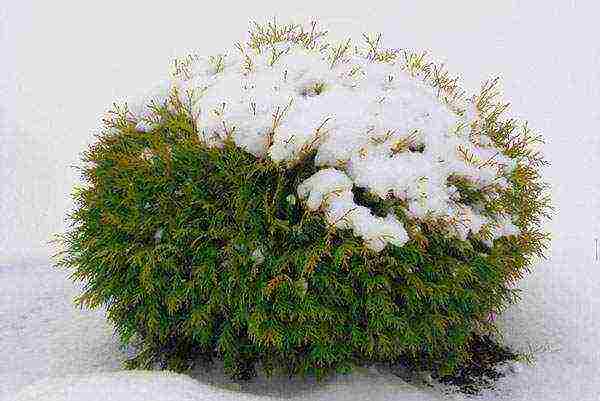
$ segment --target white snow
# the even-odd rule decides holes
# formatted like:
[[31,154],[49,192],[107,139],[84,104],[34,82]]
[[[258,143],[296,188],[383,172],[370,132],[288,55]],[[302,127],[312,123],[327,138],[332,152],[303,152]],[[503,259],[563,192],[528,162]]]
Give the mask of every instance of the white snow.
[[[48,378],[23,388],[16,397],[14,401],[105,401],[109,400],[148,401],[152,399],[159,399],[163,401],[193,401],[206,399],[211,392],[215,393],[211,399],[216,399],[225,395],[221,391],[217,392],[208,386],[202,386],[188,376],[170,372],[134,371],[132,372],[118,372],[87,375],[75,375],[62,378]],[[239,399],[251,399],[246,396]]]
[[[389,243],[401,245],[408,240],[406,230],[393,214],[383,219],[371,215],[368,209],[354,204],[350,192],[353,186],[363,187],[385,200],[391,196],[407,201],[409,215],[418,218],[429,216],[446,219],[459,237],[464,239],[471,232],[476,235],[483,227],[491,227],[494,223],[473,207],[461,204],[451,197],[455,188],[447,183],[449,175],[461,175],[480,188],[495,183],[505,188],[508,184],[499,165],[510,165],[514,162],[481,133],[471,141],[465,128],[480,118],[472,102],[462,99],[449,105],[436,95],[436,89],[409,73],[400,54],[394,62],[374,62],[365,55],[349,51],[338,63],[331,62],[331,51],[307,48],[290,40],[259,49],[247,47],[215,57],[195,57],[188,62],[185,72],[174,73],[171,82],[161,82],[148,92],[128,102],[141,121],[141,129],[146,130],[152,113],[143,105],[164,102],[172,89],[184,102],[193,93],[192,110],[201,139],[210,146],[221,146],[226,137],[231,136],[236,144],[258,157],[268,156],[276,162],[291,163],[303,157],[311,149],[317,150],[315,163],[329,173],[333,167],[340,170],[335,177],[344,177],[345,190],[324,209],[327,219],[340,229],[351,228],[373,250],[380,251]],[[324,175],[308,178],[310,189],[307,205],[310,210],[317,210],[324,196],[333,191]],[[497,228],[494,238],[520,233],[509,219],[510,229]],[[459,150],[464,150],[475,157],[475,162],[466,161]],[[410,152],[410,146],[423,145],[423,152]],[[463,110],[471,119],[464,119],[456,109]],[[341,215],[347,215],[342,223],[338,220]]]
[[319,171],[300,184],[298,191],[299,198],[307,198],[306,204],[309,209],[314,211],[324,205],[325,216],[329,224],[341,229],[347,229],[352,228],[355,236],[363,238],[368,247],[376,251],[381,251],[388,242],[400,246],[408,241],[408,233],[394,215],[390,214],[384,218],[373,215],[369,209],[354,203],[352,189],[353,184],[350,178],[341,171],[331,168],[327,168]]
[[[46,242],[52,233],[63,231],[70,189],[79,182],[69,165],[78,163],[77,153],[94,140],[91,134],[100,112],[116,98],[135,91],[163,73],[165,61],[202,42],[208,54],[215,54],[240,37],[246,29],[249,14],[261,20],[275,11],[297,15],[283,2],[213,3],[207,19],[204,3],[187,4],[174,11],[172,2],[140,6],[134,2],[36,2],[4,2],[0,9],[0,39],[4,57],[0,66],[0,303],[0,400],[11,401],[51,388],[51,394],[38,400],[54,400],[71,391],[122,389],[121,397],[102,395],[103,401],[123,401],[136,398],[145,388],[154,390],[148,400],[165,401],[182,389],[197,389],[188,381],[161,373],[126,377],[119,365],[129,351],[121,351],[103,312],[73,309],[71,301],[81,290],[70,282],[68,273],[52,270]],[[492,74],[501,73],[510,106],[548,138],[544,149],[552,164],[543,174],[553,184],[552,195],[558,213],[548,225],[554,236],[548,259],[537,264],[533,273],[519,283],[523,299],[497,319],[506,342],[520,351],[539,346],[536,365],[514,366],[493,392],[482,394],[481,401],[597,401],[600,393],[600,295],[600,262],[595,259],[594,238],[600,238],[599,154],[600,54],[596,38],[598,7],[597,2],[447,2],[360,3],[305,0],[301,7],[317,11],[324,22],[332,22],[331,34],[341,36],[354,26],[357,39],[362,31],[383,31],[386,42],[399,47],[408,44],[448,59],[450,70],[460,74],[471,94]],[[310,380],[261,377],[231,393],[232,385],[217,368],[207,374],[197,369],[188,376],[199,384],[198,400],[280,399],[331,400],[448,400],[462,397],[443,394],[443,388],[420,389],[385,371],[358,372],[318,385]],[[359,145],[348,143],[349,150]]]
[[261,264],[264,262],[265,258],[263,253],[261,249],[259,247],[252,252],[251,257],[255,262],[257,264]]

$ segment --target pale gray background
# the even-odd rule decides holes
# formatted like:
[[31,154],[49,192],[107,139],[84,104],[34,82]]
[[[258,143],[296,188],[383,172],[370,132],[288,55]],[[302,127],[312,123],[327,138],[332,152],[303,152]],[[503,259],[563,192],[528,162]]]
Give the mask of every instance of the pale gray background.
[[[554,237],[548,260],[537,264],[535,272],[519,285],[525,290],[523,300],[499,319],[509,345],[525,350],[529,345],[542,345],[538,363],[506,381],[502,386],[513,400],[596,400],[600,390],[600,339],[600,262],[595,260],[594,239],[600,236],[600,37],[598,1],[541,0],[515,1],[309,1],[293,2],[173,1],[47,1],[4,0],[0,5],[0,273],[0,327],[6,319],[4,336],[0,338],[0,383],[17,388],[47,374],[114,370],[121,358],[106,332],[74,324],[85,316],[91,327],[105,327],[102,316],[75,314],[68,302],[76,292],[64,277],[53,275],[44,242],[66,227],[63,218],[70,205],[69,194],[78,176],[68,165],[77,164],[104,112],[115,99],[128,96],[165,77],[172,59],[193,50],[206,55],[219,53],[244,36],[250,19],[262,20],[276,14],[281,21],[317,16],[339,39],[350,33],[357,40],[362,32],[383,32],[385,46],[428,50],[436,61],[444,61],[452,74],[460,74],[463,86],[471,94],[484,80],[501,74],[505,101],[512,103],[510,115],[527,120],[535,131],[542,132],[547,140],[544,153],[553,164],[542,173],[553,185],[552,194],[557,213],[548,226]],[[54,332],[43,325],[26,335],[12,328],[24,324],[16,311],[34,308],[57,326]],[[7,352],[16,354],[4,365],[1,359]],[[107,355],[103,343],[114,347]],[[54,312],[47,312],[50,298]]]

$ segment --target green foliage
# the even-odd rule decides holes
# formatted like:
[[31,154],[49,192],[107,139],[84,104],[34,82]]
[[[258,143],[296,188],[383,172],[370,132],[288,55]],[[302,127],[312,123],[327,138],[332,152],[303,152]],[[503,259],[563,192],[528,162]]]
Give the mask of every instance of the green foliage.
[[[411,240],[402,247],[388,245],[380,254],[372,251],[350,232],[331,228],[319,213],[308,212],[294,197],[298,184],[318,170],[313,164],[314,151],[307,151],[303,159],[291,166],[278,165],[266,158],[256,158],[227,140],[223,148],[209,148],[199,140],[192,116],[175,97],[154,109],[161,121],[151,132],[138,132],[126,109],[115,108],[97,142],[85,152],[82,176],[89,185],[73,192],[76,205],[70,230],[58,237],[64,247],[57,265],[73,269],[71,278],[87,282],[76,303],[87,308],[107,307],[107,315],[125,345],[137,340],[140,352],[125,365],[129,368],[160,367],[183,372],[199,359],[223,358],[226,374],[240,378],[252,377],[257,362],[268,372],[279,371],[289,374],[314,375],[319,379],[335,371],[345,373],[367,361],[392,361],[407,357],[417,365],[446,376],[470,360],[469,338],[494,331],[493,323],[486,320],[490,311],[500,312],[517,298],[513,285],[544,247],[548,236],[538,228],[548,206],[535,167],[544,163],[538,154],[528,153],[527,142],[533,140],[526,129],[520,142],[513,139],[514,122],[502,122],[483,87],[481,129],[509,155],[522,161],[508,178],[513,188],[495,199],[476,192],[460,176],[453,180],[465,203],[483,202],[487,210],[504,210],[517,216],[522,235],[496,239],[491,248],[474,236],[464,241],[447,237],[444,227],[434,221],[412,221],[405,216],[402,201],[383,201],[363,191],[355,190],[356,200],[382,216],[393,210],[408,226]],[[271,45],[291,35],[293,27],[268,27],[254,32],[252,46]],[[373,60],[393,58],[393,53],[378,50],[379,39],[368,39]],[[293,38],[313,48],[320,33],[303,31]],[[427,68],[422,59],[406,56],[412,70]],[[334,51],[333,62],[349,49],[342,45]],[[214,58],[216,68],[223,68],[223,58]]]

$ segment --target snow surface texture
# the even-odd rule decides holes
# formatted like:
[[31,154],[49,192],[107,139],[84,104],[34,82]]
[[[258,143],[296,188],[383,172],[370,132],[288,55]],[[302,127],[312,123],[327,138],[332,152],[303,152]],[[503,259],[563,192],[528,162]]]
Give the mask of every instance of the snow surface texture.
[[[211,389],[206,386],[202,386],[188,376],[175,374],[171,372],[131,371],[80,376],[70,376],[66,378],[42,380],[33,386],[29,386],[22,390],[15,401],[37,401],[41,400],[50,401],[100,401],[113,400],[146,401],[159,399],[165,401],[193,401],[199,399],[199,394],[209,395]],[[222,397],[226,396],[222,392],[218,392]],[[250,399],[247,397],[240,397],[240,399]],[[210,399],[218,399],[216,396]]]
[[[315,164],[324,168],[298,186],[298,195],[306,200],[309,210],[322,209],[329,223],[340,229],[352,229],[355,236],[363,238],[369,248],[380,252],[389,242],[400,247],[409,240],[407,231],[393,213],[384,218],[374,215],[370,209],[354,203],[353,186],[364,188],[384,199],[393,197],[407,201],[409,217],[421,219],[427,217],[445,219],[458,237],[464,240],[470,232],[475,235],[485,226],[493,238],[483,240],[491,246],[494,239],[507,235],[517,235],[520,231],[507,216],[496,216],[496,222],[483,215],[478,207],[457,203],[458,189],[447,182],[451,175],[466,178],[479,189],[493,185],[506,189],[509,184],[503,175],[510,172],[517,162],[503,154],[484,133],[478,133],[469,139],[470,125],[478,121],[478,112],[473,102],[460,99],[452,102],[442,99],[433,86],[423,82],[421,72],[410,72],[399,54],[395,61],[381,62],[373,60],[366,51],[360,54],[351,52],[337,59],[331,58],[333,46],[321,51],[322,42],[314,50],[290,40],[259,48],[242,48],[223,55],[207,57],[190,56],[175,72],[172,79],[160,82],[141,96],[127,101],[128,109],[138,121],[137,128],[144,131],[152,130],[157,118],[149,107],[153,104],[163,104],[175,91],[185,105],[192,99],[191,111],[195,118],[201,140],[211,146],[221,146],[226,137],[231,136],[237,145],[258,157],[270,157],[274,162],[293,163],[312,149],[317,149]],[[463,154],[470,154],[476,162],[466,160]],[[147,151],[140,156],[147,159]]]
[[[70,204],[68,195],[73,184],[82,184],[69,166],[78,162],[78,153],[94,140],[91,134],[99,113],[117,97],[127,95],[164,74],[164,61],[195,47],[201,37],[208,54],[214,54],[244,34],[250,14],[259,20],[276,9],[287,16],[289,7],[298,20],[312,16],[297,10],[317,10],[333,33],[382,31],[389,42],[415,45],[449,61],[449,69],[460,73],[466,89],[473,93],[484,79],[501,72],[506,100],[549,140],[544,148],[552,164],[544,172],[545,181],[553,183],[552,196],[558,212],[548,226],[554,234],[548,261],[538,264],[532,274],[518,284],[523,291],[522,300],[498,318],[507,343],[518,350],[527,350],[529,345],[546,347],[534,353],[538,359],[534,366],[525,365],[499,382],[497,391],[482,395],[484,401],[598,401],[600,392],[600,263],[595,259],[594,238],[600,238],[600,135],[600,50],[597,39],[598,2],[519,1],[491,2],[421,0],[417,2],[330,2],[306,0],[296,6],[294,2],[216,2],[211,5],[211,16],[198,23],[198,15],[206,15],[206,3],[196,2],[177,7],[174,2],[143,3],[115,1],[93,2],[36,2],[24,0],[0,4],[0,38],[3,58],[0,64],[0,290],[0,401],[14,401],[17,391],[27,398],[38,382],[73,375],[97,377],[121,370],[118,363],[128,355],[119,348],[102,311],[75,310],[71,300],[80,292],[64,273],[51,269],[46,242],[52,233],[65,230],[62,220]],[[450,400],[437,390],[416,389],[388,372],[356,373],[322,385],[262,377],[232,394],[223,388],[229,382],[217,368],[208,374],[197,370],[189,375],[203,387],[194,400],[238,400],[247,394],[257,401],[290,397],[309,400]],[[137,378],[128,395],[119,398],[103,394],[102,401],[132,400],[151,379]],[[177,394],[177,384],[167,385],[158,371],[155,376],[165,386],[150,401],[169,400],[169,393]],[[64,381],[51,397],[59,397],[61,391],[93,384],[80,380]],[[105,388],[116,388],[124,381],[113,377]]]
[[[409,400],[422,401],[445,400],[466,400],[470,398],[454,393],[444,394],[452,389],[439,385],[429,388],[408,384],[388,370],[372,368],[347,375],[337,375],[318,385],[313,379],[278,377],[268,379],[262,374],[249,383],[239,385],[222,374],[222,363],[218,362],[208,373],[197,367],[188,377],[161,372],[133,373],[120,371],[119,361],[134,355],[131,349],[121,350],[102,310],[92,311],[73,309],[72,300],[82,289],[69,280],[67,272],[55,271],[46,263],[0,265],[0,354],[3,358],[0,367],[0,401],[118,401],[141,400],[153,401],[188,400],[284,400]],[[482,393],[482,400],[531,401],[597,401],[600,382],[597,374],[600,364],[597,339],[600,328],[597,311],[600,306],[600,274],[598,268],[585,272],[593,265],[584,257],[565,257],[555,252],[550,263],[542,263],[537,274],[520,283],[526,294],[521,302],[498,319],[502,330],[506,332],[506,340],[513,348],[526,351],[530,345],[544,347],[536,351],[537,363],[532,366],[518,364],[508,368],[507,376],[499,381],[495,390]],[[579,274],[588,273],[583,280],[573,279],[572,272]],[[562,246],[575,249],[573,241],[563,241]]]

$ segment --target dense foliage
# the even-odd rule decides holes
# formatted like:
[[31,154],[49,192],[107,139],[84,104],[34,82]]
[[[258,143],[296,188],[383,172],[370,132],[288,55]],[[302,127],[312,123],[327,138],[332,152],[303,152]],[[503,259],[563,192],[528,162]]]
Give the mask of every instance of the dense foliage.
[[[126,364],[131,368],[159,366],[179,371],[188,370],[197,359],[223,358],[226,372],[233,377],[251,377],[258,362],[266,370],[322,377],[332,371],[347,372],[366,361],[390,361],[406,357],[426,368],[446,375],[470,360],[468,343],[471,336],[495,331],[489,313],[498,313],[518,298],[513,284],[530,268],[535,255],[542,256],[548,237],[539,227],[549,205],[537,169],[546,162],[529,146],[540,137],[532,137],[526,125],[519,132],[515,121],[498,118],[507,105],[492,102],[495,81],[484,85],[479,96],[480,127],[508,156],[520,161],[508,179],[512,187],[498,198],[488,199],[457,176],[452,183],[459,188],[462,202],[486,202],[486,206],[510,210],[522,234],[497,238],[491,247],[473,236],[464,241],[448,236],[443,225],[434,220],[415,221],[407,216],[402,200],[382,200],[360,189],[353,191],[357,203],[368,206],[381,217],[392,211],[410,230],[410,241],[401,247],[389,245],[380,253],[369,249],[348,230],[339,230],[329,225],[320,213],[308,211],[296,196],[297,185],[317,171],[310,150],[294,166],[284,166],[243,151],[230,140],[222,147],[210,147],[200,140],[191,115],[174,95],[167,104],[153,106],[159,121],[150,132],[139,131],[125,108],[115,107],[98,141],[85,152],[82,176],[89,184],[74,191],[76,210],[69,216],[73,223],[69,231],[60,237],[65,249],[58,254],[65,256],[55,265],[73,269],[72,278],[87,283],[77,303],[90,308],[104,306],[124,345],[137,339],[138,355]],[[421,61],[413,68],[433,69]],[[449,80],[438,80],[437,85],[449,85]]]

